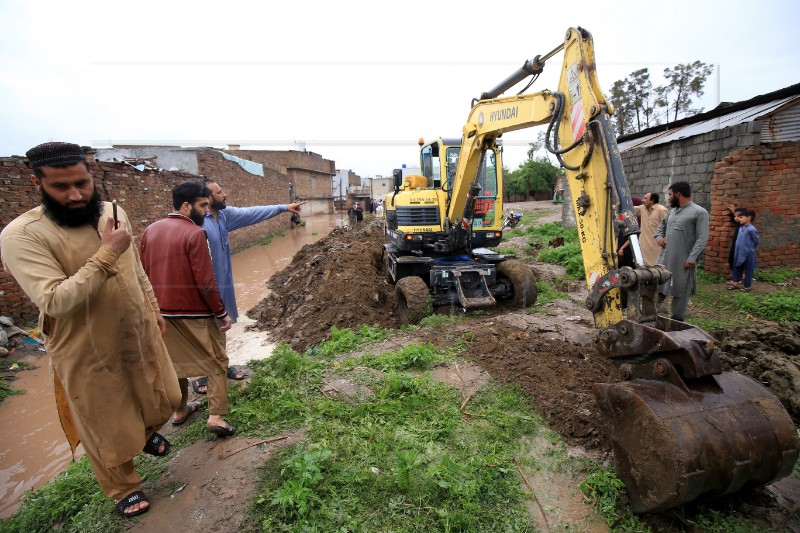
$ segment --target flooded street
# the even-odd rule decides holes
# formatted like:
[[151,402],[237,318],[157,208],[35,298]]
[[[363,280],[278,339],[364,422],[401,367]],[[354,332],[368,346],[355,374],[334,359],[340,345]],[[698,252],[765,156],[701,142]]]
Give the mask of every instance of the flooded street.
[[[19,499],[26,490],[40,486],[50,480],[71,462],[70,448],[59,424],[48,368],[49,362],[46,354],[39,352],[26,359],[37,368],[18,372],[19,379],[12,384],[15,389],[26,390],[25,394],[8,397],[0,406],[0,423],[4,429],[4,437],[0,449],[0,518],[8,517],[16,510]],[[273,274],[288,265],[297,251],[307,244],[313,243],[324,237],[337,225],[346,225],[348,216],[318,215],[304,217],[305,226],[285,230],[283,236],[275,236],[269,245],[252,247],[231,256],[240,321],[227,333],[228,354],[232,365],[242,365],[249,360],[267,357],[271,352],[272,344],[266,340],[264,333],[244,331],[250,321],[244,314],[259,302],[266,291],[265,283]],[[82,455],[82,448],[78,447],[78,456]]]

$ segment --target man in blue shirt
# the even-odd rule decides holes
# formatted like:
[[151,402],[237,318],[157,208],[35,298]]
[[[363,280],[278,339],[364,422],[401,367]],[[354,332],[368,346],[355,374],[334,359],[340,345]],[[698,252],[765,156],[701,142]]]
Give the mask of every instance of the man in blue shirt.
[[[212,178],[205,178],[204,183],[211,193],[209,210],[204,220],[203,227],[206,232],[211,253],[214,273],[222,300],[234,324],[237,320],[238,314],[233,282],[229,232],[244,227],[256,224],[284,212],[300,214],[300,206],[306,202],[265,206],[257,206],[240,208],[226,205],[227,196],[219,184]],[[227,374],[230,379],[244,380],[245,374],[234,367],[230,367]],[[201,382],[194,388],[197,392],[204,393],[205,385]]]

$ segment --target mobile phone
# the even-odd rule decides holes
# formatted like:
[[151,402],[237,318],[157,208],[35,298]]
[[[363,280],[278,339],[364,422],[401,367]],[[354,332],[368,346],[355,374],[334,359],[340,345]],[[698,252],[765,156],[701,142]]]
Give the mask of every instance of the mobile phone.
[[118,229],[119,225],[117,211],[117,204],[116,200],[112,200],[112,214],[114,222],[114,229]]

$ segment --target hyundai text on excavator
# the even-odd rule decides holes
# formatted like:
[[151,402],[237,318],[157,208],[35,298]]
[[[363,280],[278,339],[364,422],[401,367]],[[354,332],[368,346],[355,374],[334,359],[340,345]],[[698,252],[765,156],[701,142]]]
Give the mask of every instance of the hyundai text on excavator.
[[[546,145],[565,169],[576,218],[589,291],[585,306],[593,312],[597,333],[594,343],[598,353],[618,364],[620,382],[595,384],[592,392],[609,422],[618,477],[625,483],[634,513],[662,511],[690,501],[723,495],[765,484],[790,474],[798,458],[798,441],[794,423],[776,397],[757,382],[736,372],[723,372],[715,339],[697,327],[657,315],[657,287],[672,276],[663,266],[644,268],[638,240],[639,230],[610,117],[614,110],[599,88],[592,35],[581,27],[568,29],[563,43],[547,54],[528,61],[499,85],[475,99],[459,143],[441,139],[423,147],[422,176],[395,177],[395,192],[386,197],[386,249],[388,278],[396,283],[397,298],[419,319],[421,307],[456,300],[466,307],[491,304],[490,297],[508,298],[523,305],[536,299],[532,276],[517,263],[485,249],[501,242],[502,186],[499,139],[504,132],[548,124]],[[564,57],[558,91],[523,93],[542,71],[547,60],[563,50]],[[631,239],[637,267],[617,268],[615,229],[620,224]],[[533,78],[516,96],[500,96],[526,78]],[[439,172],[426,167],[426,149],[432,164],[438,156]],[[627,293],[628,308],[621,309],[621,292]],[[614,195],[620,203],[619,213],[613,214]]]

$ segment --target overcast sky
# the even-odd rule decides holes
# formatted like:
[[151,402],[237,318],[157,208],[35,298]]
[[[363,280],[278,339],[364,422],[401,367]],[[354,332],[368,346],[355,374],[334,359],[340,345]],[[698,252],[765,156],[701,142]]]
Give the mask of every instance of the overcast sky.
[[[60,140],[99,147],[122,143],[219,146],[241,144],[243,148],[293,149],[297,142],[361,176],[390,175],[393,167],[418,166],[417,138],[459,137],[473,98],[496,85],[527,60],[562,43],[566,28],[581,25],[593,33],[599,81],[607,95],[613,82],[640,68],[649,68],[656,85],[664,68],[697,60],[716,65],[721,71],[710,76],[701,105],[708,111],[720,101],[739,101],[800,82],[800,47],[796,45],[800,5],[790,0],[629,2],[456,1],[337,2],[308,0],[274,2],[250,1],[44,1],[0,0],[0,156],[21,155],[37,143]],[[530,129],[505,135],[505,165],[513,170],[524,160],[527,144],[539,130]],[[562,55],[551,59],[534,89],[557,89]]]

